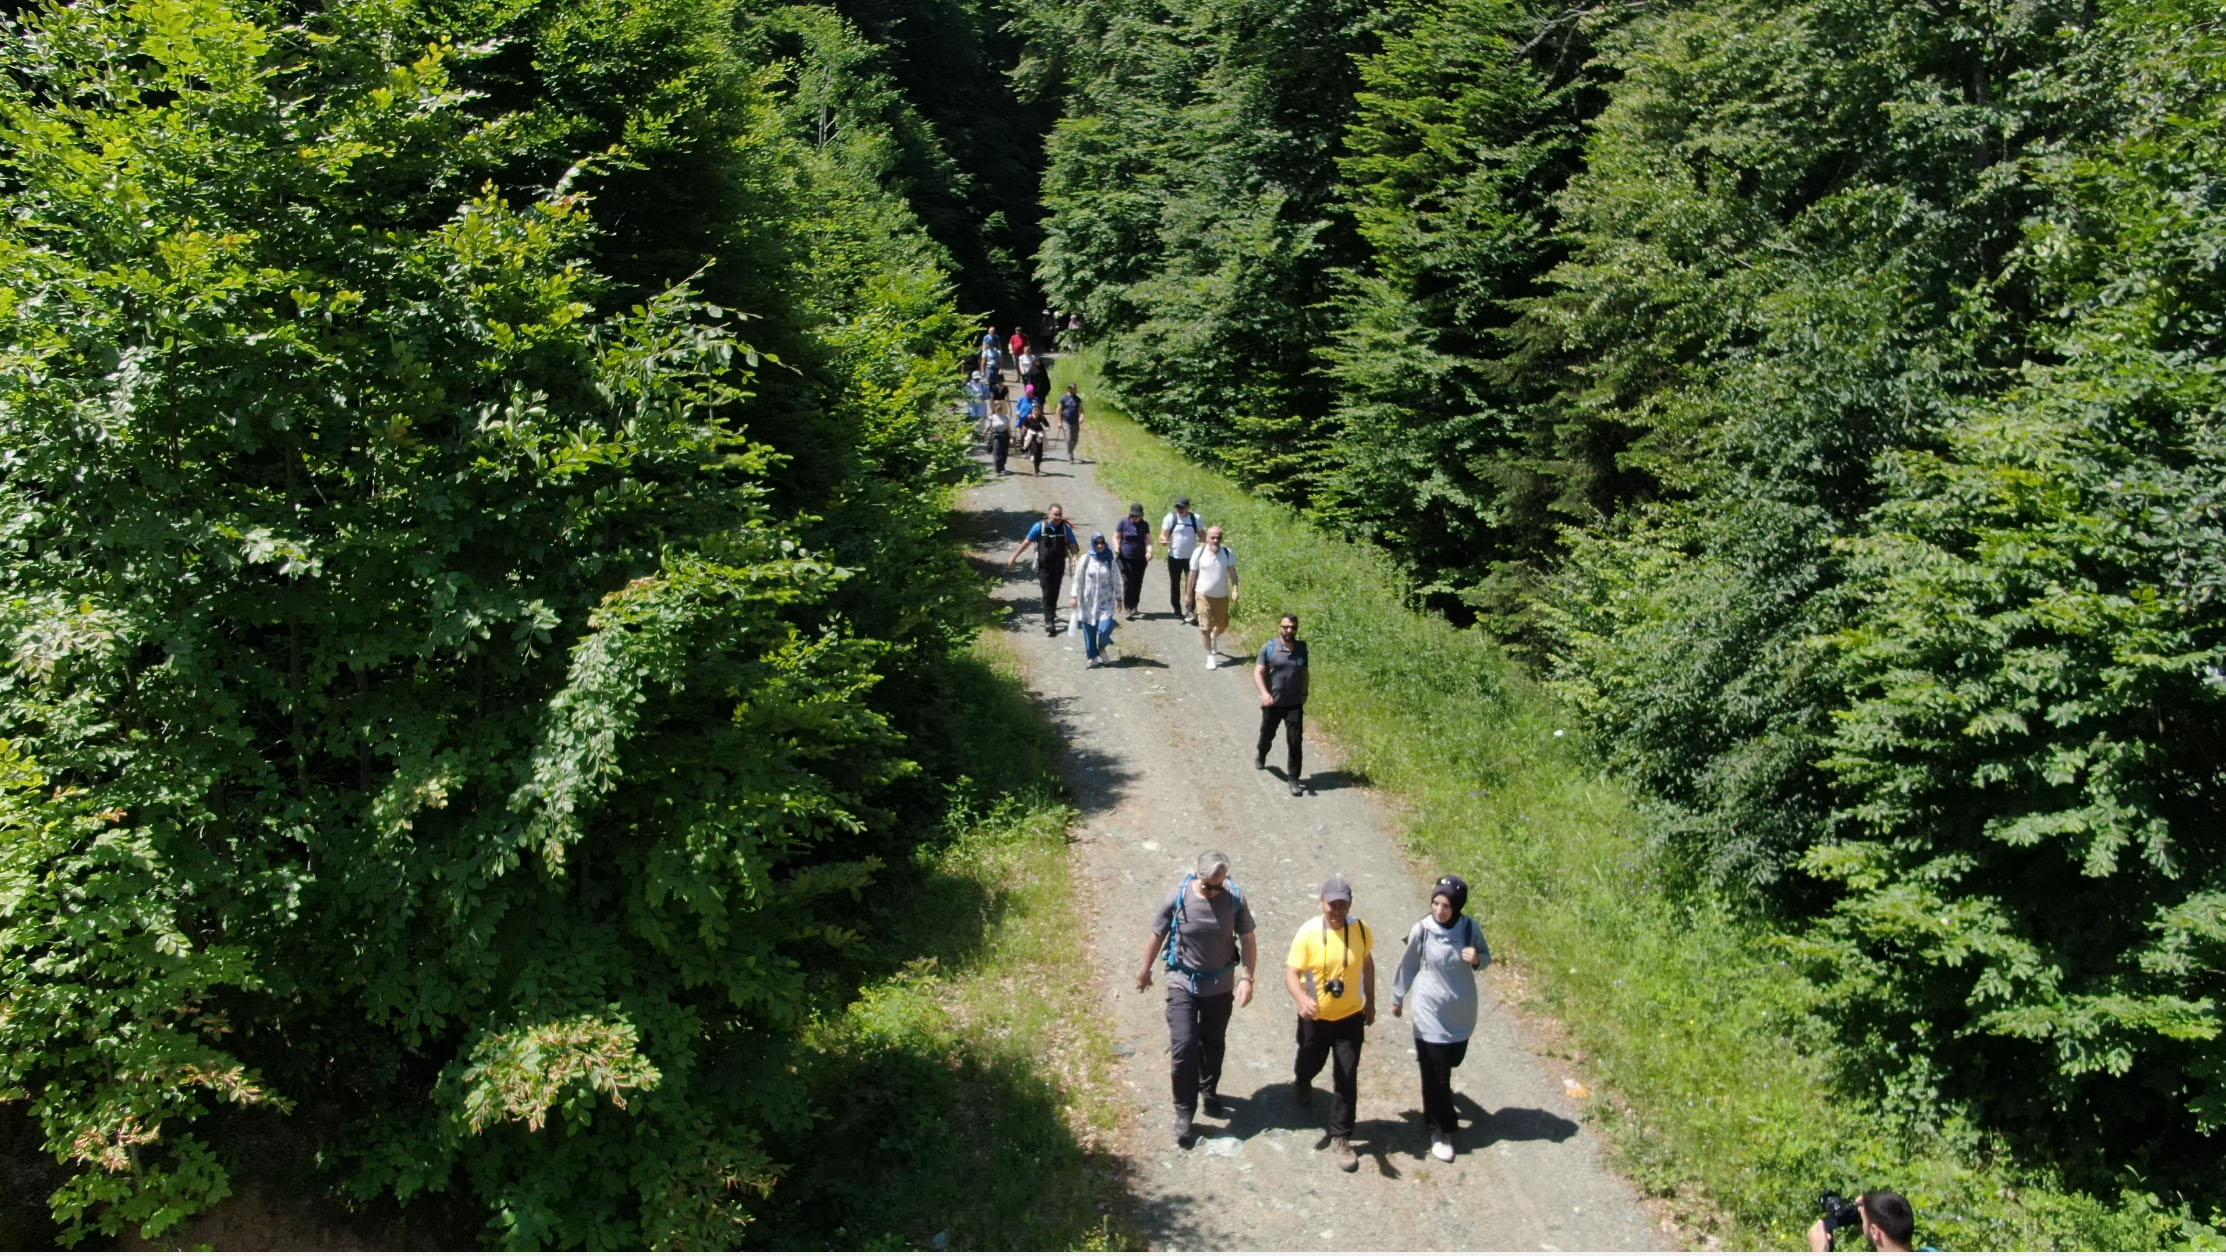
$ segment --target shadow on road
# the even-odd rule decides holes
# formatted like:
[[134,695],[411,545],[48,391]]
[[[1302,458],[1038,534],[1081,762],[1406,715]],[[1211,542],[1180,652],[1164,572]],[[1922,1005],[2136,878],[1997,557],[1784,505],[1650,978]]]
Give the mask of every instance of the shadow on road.
[[1465,1096],[1456,1095],[1456,1111],[1461,1118],[1471,1146],[1480,1148],[1499,1142],[1542,1141],[1560,1143],[1576,1135],[1581,1130],[1577,1123],[1557,1114],[1536,1108],[1508,1107],[1489,1112]]

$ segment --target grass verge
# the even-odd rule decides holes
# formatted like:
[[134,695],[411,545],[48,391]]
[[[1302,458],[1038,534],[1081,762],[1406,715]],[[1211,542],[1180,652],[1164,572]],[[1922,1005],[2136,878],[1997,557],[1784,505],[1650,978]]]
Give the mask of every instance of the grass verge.
[[955,718],[924,747],[981,775],[950,775],[946,763],[926,763],[945,782],[946,808],[938,835],[880,878],[872,927],[877,972],[813,1020],[799,1057],[817,1109],[809,1138],[778,1152],[791,1166],[747,1240],[756,1248],[1109,1250],[1135,1246],[1119,1218],[1119,1173],[1107,1148],[1117,1119],[1106,1061],[1114,1060],[1085,970],[1072,964],[1074,904],[1066,836],[1074,812],[1060,797],[1055,738],[1025,695],[1011,660],[988,634],[940,673],[932,702]]
[[1821,1190],[1901,1189],[1918,1209],[1920,1241],[1951,1249],[2135,1249],[2214,1241],[2215,1234],[2175,1216],[2133,1182],[2116,1201],[2059,1189],[2044,1169],[2012,1162],[1983,1133],[1921,1101],[1867,1100],[1835,1093],[1830,1046],[1809,1014],[1813,990],[1783,960],[1766,923],[1738,917],[1705,898],[1667,894],[1634,795],[1601,772],[1575,720],[1485,635],[1408,608],[1404,581],[1380,551],[1328,534],[1187,460],[1125,416],[1087,353],[1062,358],[1053,391],[1075,382],[1089,398],[1088,454],[1108,487],[1159,512],[1184,492],[1244,558],[1244,596],[1233,631],[1240,643],[1260,643],[1281,613],[1297,613],[1316,660],[1309,712],[1352,753],[1352,769],[1406,803],[1408,848],[1434,870],[1459,871],[1473,883],[1479,919],[1536,1004],[1556,1018],[1573,1044],[1570,1072],[1595,1088],[1588,1114],[1607,1135],[1621,1167],[1646,1191],[1668,1202],[1687,1243],[1799,1250]]

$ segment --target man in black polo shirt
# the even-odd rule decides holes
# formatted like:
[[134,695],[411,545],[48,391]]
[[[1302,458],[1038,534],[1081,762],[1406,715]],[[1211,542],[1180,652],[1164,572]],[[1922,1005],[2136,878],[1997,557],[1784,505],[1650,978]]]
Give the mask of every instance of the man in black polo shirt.
[[1286,732],[1288,790],[1294,796],[1301,795],[1303,708],[1309,689],[1307,645],[1297,637],[1298,619],[1289,613],[1282,617],[1277,638],[1262,646],[1254,673],[1263,711],[1254,768],[1265,769],[1265,756],[1272,745],[1279,722]]

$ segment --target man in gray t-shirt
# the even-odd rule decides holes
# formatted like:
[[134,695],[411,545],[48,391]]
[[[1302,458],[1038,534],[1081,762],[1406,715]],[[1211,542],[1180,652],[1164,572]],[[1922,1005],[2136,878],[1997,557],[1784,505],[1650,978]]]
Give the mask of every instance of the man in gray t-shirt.
[[1164,966],[1168,972],[1166,1014],[1169,1025],[1175,1137],[1181,1147],[1194,1145],[1193,1121],[1201,1097],[1208,1117],[1223,1118],[1230,1114],[1218,1093],[1228,1023],[1235,1007],[1250,1003],[1258,960],[1254,918],[1240,888],[1228,879],[1228,858],[1216,850],[1201,854],[1195,869],[1167,897],[1154,916],[1152,940],[1137,976],[1137,990],[1148,990],[1155,967]]

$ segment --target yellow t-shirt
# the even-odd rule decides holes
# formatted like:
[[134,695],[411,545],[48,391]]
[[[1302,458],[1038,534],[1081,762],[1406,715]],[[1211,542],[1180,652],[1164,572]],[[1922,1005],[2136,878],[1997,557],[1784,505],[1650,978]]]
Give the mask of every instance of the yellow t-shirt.
[[[1317,1019],[1327,1021],[1341,1020],[1363,1012],[1366,1003],[1363,976],[1364,963],[1372,950],[1372,931],[1356,916],[1349,916],[1343,929],[1329,928],[1319,916],[1301,926],[1294,937],[1287,956],[1288,967],[1304,970],[1303,980],[1318,1001]],[[1326,991],[1327,982],[1338,977],[1344,981],[1344,994],[1333,996]]]

